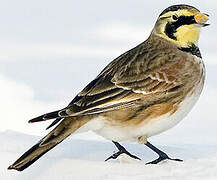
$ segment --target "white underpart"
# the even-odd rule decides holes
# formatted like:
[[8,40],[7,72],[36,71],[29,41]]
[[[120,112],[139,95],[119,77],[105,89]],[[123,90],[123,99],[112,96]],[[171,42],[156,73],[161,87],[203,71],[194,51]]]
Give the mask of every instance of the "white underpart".
[[99,116],[98,118],[94,118],[94,119],[88,122],[84,125],[75,131],[74,133],[81,133],[86,132],[90,130],[92,131],[96,131],[103,128],[105,123],[105,119],[103,119],[103,118]]
[[[108,124],[104,118],[99,116],[99,117],[92,120],[87,123],[75,132],[81,132],[91,130],[102,136],[107,139],[117,141],[138,141],[138,137],[145,137],[147,138],[153,136],[169,129],[173,127],[181,121],[190,111],[193,107],[197,101],[201,93],[203,87],[203,83],[202,78],[199,83],[195,87],[186,97],[183,101],[183,102],[179,104],[179,107],[177,111],[171,115],[172,114],[168,113],[157,118],[152,119],[148,123],[144,121],[144,124],[140,124],[139,126],[128,127],[122,126],[112,126]],[[195,58],[195,62],[196,61],[201,64],[202,69],[204,66],[200,58]]]

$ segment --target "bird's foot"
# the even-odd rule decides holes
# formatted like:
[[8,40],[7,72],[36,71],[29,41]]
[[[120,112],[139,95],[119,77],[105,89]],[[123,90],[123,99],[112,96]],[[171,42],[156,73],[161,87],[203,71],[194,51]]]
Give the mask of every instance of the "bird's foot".
[[107,161],[111,159],[117,159],[120,155],[124,153],[131,157],[132,158],[136,159],[141,160],[140,158],[134,155],[133,155],[127,151],[124,147],[117,142],[113,141],[112,141],[118,149],[119,151],[115,153],[106,159],[105,161]]
[[124,150],[119,150],[119,151],[115,153],[106,159],[105,161],[107,161],[111,159],[117,159],[120,155],[124,153],[131,157],[132,158],[136,159],[141,160],[140,158],[136,156],[129,153],[128,151]]
[[146,163],[146,165],[149,164],[157,164],[162,161],[168,159],[170,160],[182,162],[184,160],[178,159],[174,159],[170,158],[167,154],[163,153],[165,154],[161,154],[158,159],[155,160],[150,162]]

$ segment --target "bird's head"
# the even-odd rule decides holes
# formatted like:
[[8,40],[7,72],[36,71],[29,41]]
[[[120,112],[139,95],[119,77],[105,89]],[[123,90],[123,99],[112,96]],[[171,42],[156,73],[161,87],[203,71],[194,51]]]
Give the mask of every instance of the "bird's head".
[[203,14],[197,9],[191,6],[187,5],[173,5],[164,10],[160,15],[158,19],[152,32],[153,33],[164,38],[180,47],[181,48],[185,48],[189,47],[193,45],[197,46],[199,36],[201,27],[207,26],[206,22],[208,21],[208,16],[207,14]]

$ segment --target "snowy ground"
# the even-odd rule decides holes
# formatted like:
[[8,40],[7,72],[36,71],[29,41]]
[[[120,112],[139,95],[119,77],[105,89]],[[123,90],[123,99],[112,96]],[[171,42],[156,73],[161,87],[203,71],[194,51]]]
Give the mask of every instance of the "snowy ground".
[[81,137],[83,136],[71,137],[44,156],[29,168],[22,172],[8,171],[7,167],[32,145],[38,141],[40,137],[32,136],[19,133],[12,131],[0,132],[0,140],[1,144],[0,149],[1,156],[0,167],[0,180],[46,180],[50,179],[55,180],[113,180],[163,180],[213,180],[217,180],[217,145],[211,145],[169,144],[161,145],[155,143],[158,147],[168,153],[171,157],[184,159],[184,162],[175,162],[167,161],[157,165],[145,165],[145,162],[152,160],[157,157],[154,153],[142,145],[134,144],[123,144],[129,151],[143,159],[143,161],[134,161],[122,162],[128,160],[128,157],[121,157],[120,161],[114,161],[106,162],[102,161],[117,149],[108,141],[79,139],[76,137]]

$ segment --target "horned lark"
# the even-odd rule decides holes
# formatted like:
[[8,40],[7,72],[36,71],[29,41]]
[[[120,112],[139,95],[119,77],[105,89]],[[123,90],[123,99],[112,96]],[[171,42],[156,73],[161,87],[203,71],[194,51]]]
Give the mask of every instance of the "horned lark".
[[[105,160],[117,158],[120,154],[125,153],[134,158],[139,159],[137,156],[131,154],[122,146],[117,142],[124,141],[136,141],[139,143],[144,144],[158,154],[159,158],[149,163],[155,164],[165,159],[171,159],[168,155],[157,148],[147,141],[148,138],[171,128],[181,121],[192,108],[198,99],[203,88],[205,75],[205,70],[198,45],[198,40],[201,27],[207,26],[208,15],[200,13],[198,9],[188,5],[174,5],[164,10],[160,15],[148,39],[134,48],[121,55],[114,60],[91,82],[72,100],[68,106],[60,110],[45,114],[35,118],[29,121],[30,123],[54,119],[49,128],[59,123],[52,131],[26,152],[12,165],[7,169],[14,169],[21,171],[28,167],[43,155],[73,133],[91,130],[111,141],[115,144],[119,151]],[[172,159],[179,161],[179,159]]]

